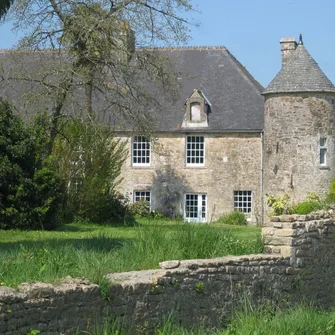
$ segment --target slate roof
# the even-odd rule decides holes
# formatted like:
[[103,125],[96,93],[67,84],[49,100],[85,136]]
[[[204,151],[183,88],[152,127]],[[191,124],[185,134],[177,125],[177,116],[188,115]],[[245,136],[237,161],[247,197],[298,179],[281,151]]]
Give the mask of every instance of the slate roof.
[[[225,47],[212,48],[201,47],[197,48],[183,48],[171,50],[160,49],[176,59],[177,69],[185,74],[180,78],[182,85],[179,101],[173,106],[169,107],[170,113],[164,113],[163,117],[157,116],[157,128],[164,131],[172,130],[177,131],[203,131],[207,132],[224,131],[255,131],[262,130],[264,126],[264,101],[261,93],[264,89],[236,59],[230,53]],[[182,124],[185,110],[185,101],[192,93],[194,89],[199,89],[211,103],[211,111],[208,117],[208,127],[192,129],[189,128],[181,129],[177,126]]]
[[[155,122],[155,131],[170,132],[235,132],[249,132],[262,131],[264,127],[264,99],[261,93],[265,90],[236,59],[225,47],[187,47],[183,48],[156,48],[154,52],[162,52],[173,58],[177,68],[183,74],[177,79],[181,84],[180,99],[176,102],[166,102],[163,110],[152,109],[151,113]],[[194,89],[199,89],[211,103],[208,127],[192,129],[181,128],[185,111],[185,101],[192,93]],[[113,123],[114,129],[125,130],[130,130],[121,119],[117,127],[117,117],[100,116],[101,121]],[[16,98],[12,95],[23,95],[22,83],[17,91],[12,89],[6,93],[11,94],[10,98]],[[94,98],[95,110],[103,109],[104,100]],[[0,91],[0,97],[7,89],[2,87]]]
[[263,93],[264,94],[280,93],[303,92],[335,92],[335,88],[331,81],[327,77],[316,62],[307,51],[303,44],[298,44],[291,57],[272,81]]

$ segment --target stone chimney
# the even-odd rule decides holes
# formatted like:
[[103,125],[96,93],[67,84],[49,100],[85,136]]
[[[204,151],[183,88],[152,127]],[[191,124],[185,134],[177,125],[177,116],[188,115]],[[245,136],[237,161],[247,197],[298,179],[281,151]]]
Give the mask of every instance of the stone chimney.
[[297,42],[296,42],[295,38],[282,38],[280,41],[281,46],[282,62],[282,67],[284,67],[290,58],[291,58],[295,51],[297,46]]
[[129,24],[124,21],[121,21],[119,28],[120,29],[119,33],[119,37],[117,41],[117,45],[120,53],[125,61],[129,62],[133,55],[135,51],[135,32],[130,28]]

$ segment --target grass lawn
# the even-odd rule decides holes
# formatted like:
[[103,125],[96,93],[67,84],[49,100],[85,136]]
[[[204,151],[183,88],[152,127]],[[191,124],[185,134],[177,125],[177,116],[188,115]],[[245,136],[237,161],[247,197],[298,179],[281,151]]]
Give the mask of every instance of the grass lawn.
[[85,277],[96,283],[100,283],[106,273],[157,268],[160,261],[176,259],[208,258],[229,255],[238,255],[262,252],[261,229],[257,227],[226,226],[218,224],[203,225],[169,221],[142,219],[138,219],[138,224],[131,227],[118,227],[106,226],[84,223],[74,223],[60,227],[55,231],[36,231],[0,230],[0,279],[1,285],[14,286],[26,281],[37,281],[54,282],[69,275],[73,277]]

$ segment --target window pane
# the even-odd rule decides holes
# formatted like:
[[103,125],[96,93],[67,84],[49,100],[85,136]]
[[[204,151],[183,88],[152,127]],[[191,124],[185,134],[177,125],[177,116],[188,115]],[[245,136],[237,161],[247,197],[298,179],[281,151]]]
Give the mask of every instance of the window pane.
[[134,136],[133,138],[132,151],[132,162],[133,164],[142,165],[150,165],[150,161],[151,147],[150,141],[146,138],[142,136]]
[[188,164],[203,165],[204,163],[204,137],[202,136],[187,136],[186,139],[186,163]]
[[192,104],[191,105],[191,121],[200,121],[201,119],[201,105],[198,103],[194,103]]
[[240,211],[244,213],[251,213],[252,207],[252,202],[251,191],[234,191],[234,210],[236,210]]
[[325,165],[326,163],[326,157],[327,149],[323,148],[321,148],[320,151],[320,163],[321,165]]

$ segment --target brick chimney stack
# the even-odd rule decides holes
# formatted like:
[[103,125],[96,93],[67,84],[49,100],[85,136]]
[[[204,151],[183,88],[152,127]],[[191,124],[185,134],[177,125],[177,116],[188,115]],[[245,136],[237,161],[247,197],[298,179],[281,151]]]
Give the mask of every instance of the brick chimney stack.
[[295,50],[296,50],[297,44],[295,38],[282,38],[280,41],[281,46],[282,62],[282,67],[286,66],[285,65],[292,56],[293,55]]

